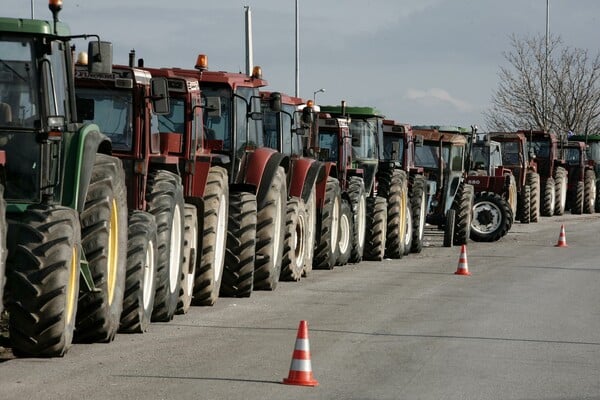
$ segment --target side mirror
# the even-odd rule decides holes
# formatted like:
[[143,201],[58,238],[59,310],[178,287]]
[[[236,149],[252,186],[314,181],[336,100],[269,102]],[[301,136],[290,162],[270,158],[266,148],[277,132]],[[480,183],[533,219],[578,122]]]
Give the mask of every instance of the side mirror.
[[259,120],[263,120],[263,113],[261,112],[252,112],[248,114],[248,117],[252,120],[256,121]]
[[270,100],[270,107],[272,111],[276,112],[280,112],[282,109],[282,104],[281,93],[277,92],[273,92],[271,95]]
[[89,56],[88,67],[89,73],[108,74],[112,74],[113,56],[112,42],[93,41],[88,43],[88,58]]
[[414,143],[415,147],[422,147],[424,143],[424,141],[423,136],[419,135],[416,135],[414,139]]
[[156,114],[162,115],[170,113],[170,108],[167,83],[167,78],[153,78],[151,81],[151,97],[152,105],[153,109]]
[[76,97],[77,118],[77,122],[82,122],[87,120],[90,121],[94,119],[94,108],[95,104],[93,99],[82,98],[80,97]]
[[221,98],[219,97],[207,97],[206,99],[205,110],[207,113],[209,117],[213,117],[217,118],[217,117],[221,118]]
[[305,107],[302,111],[301,122],[306,125],[312,125],[312,124],[314,120],[314,116],[312,110],[313,109],[309,107]]

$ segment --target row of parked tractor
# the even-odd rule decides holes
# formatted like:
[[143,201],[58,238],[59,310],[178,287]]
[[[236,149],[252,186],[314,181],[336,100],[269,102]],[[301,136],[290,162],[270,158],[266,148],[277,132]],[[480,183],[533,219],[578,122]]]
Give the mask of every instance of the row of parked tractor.
[[364,260],[398,259],[423,250],[426,225],[442,229],[445,246],[465,244],[468,240],[495,241],[507,234],[515,220],[526,223],[539,221],[540,216],[594,212],[597,203],[594,166],[586,160],[587,143],[558,140],[555,134],[531,131],[480,134],[475,127],[412,126],[387,119],[373,107],[325,106],[267,89],[259,66],[249,74],[208,70],[207,56],[199,55],[193,68],[149,68],[131,51],[128,65],[113,65],[111,43],[98,40],[88,42],[88,51],[77,56],[71,41],[91,35],[72,35],[58,17],[63,1],[49,0],[53,22],[0,18],[0,189],[0,312],[3,306],[4,338],[17,356],[63,356],[73,342],[110,342],[118,332],[144,333],[152,321],[168,322],[194,305],[211,306],[221,297],[248,297],[256,290],[275,290],[279,281],[299,281],[314,269],[327,269]]

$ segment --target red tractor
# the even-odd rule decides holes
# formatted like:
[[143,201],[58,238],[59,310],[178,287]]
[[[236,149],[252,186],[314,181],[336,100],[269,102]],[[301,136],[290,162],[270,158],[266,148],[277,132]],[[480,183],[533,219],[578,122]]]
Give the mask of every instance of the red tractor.
[[[112,141],[113,154],[121,159],[125,170],[129,210],[136,210],[130,214],[127,278],[121,318],[121,331],[144,332],[150,321],[170,321],[177,310],[180,299],[181,277],[184,243],[184,218],[187,214],[181,180],[177,173],[177,159],[164,157],[165,146],[161,142],[155,115],[168,113],[166,80],[153,80],[148,72],[131,66],[114,66],[112,75],[90,73],[85,65],[77,65],[75,69],[75,79],[78,111],[80,120],[96,123]],[[196,221],[191,221],[192,226],[196,226]]]
[[527,138],[525,134],[521,132],[493,132],[489,134],[490,139],[500,143],[502,158],[502,166],[511,170],[514,177],[517,189],[517,208],[516,217],[522,223],[538,222],[540,209],[540,179],[534,159],[530,158],[530,154],[528,150]]
[[595,212],[597,191],[596,184],[595,164],[593,160],[588,160],[586,151],[587,147],[586,143],[578,141],[569,141],[563,147],[563,159],[565,160],[569,178],[567,194],[567,208],[574,214],[591,214]]
[[530,154],[534,159],[534,163],[536,170],[540,177],[541,199],[541,215],[545,216],[562,215],[566,209],[568,180],[568,173],[565,162],[560,158],[561,156],[559,149],[559,140],[556,134],[542,131],[518,131],[527,137],[528,149]]
[[406,229],[407,238],[405,242],[404,254],[411,252],[418,253],[422,251],[427,205],[427,188],[423,168],[415,166],[415,148],[423,145],[422,136],[414,135],[411,125],[399,123],[393,120],[383,120],[383,150],[380,163],[387,163],[388,166],[405,172],[408,177],[408,199],[411,211],[410,218],[412,229]]
[[[173,73],[179,76],[194,78],[199,81],[204,103],[204,144],[212,156],[211,163],[226,169],[229,182],[229,211],[227,229],[227,249],[220,293],[225,296],[248,297],[252,290],[274,290],[280,277],[283,251],[287,197],[286,171],[290,165],[288,157],[264,145],[261,104],[259,89],[268,83],[262,79],[261,67],[254,67],[252,75],[209,70],[206,56],[200,54],[194,69],[173,68]],[[248,249],[254,247],[254,255]]]
[[517,187],[512,171],[503,165],[502,150],[499,142],[490,140],[489,135],[477,135],[474,129],[469,137],[470,145],[467,167],[467,173],[466,182],[474,187],[475,193],[473,208],[473,216],[471,224],[470,238],[475,241],[487,242],[496,241],[506,235],[512,226],[517,210]]
[[277,92],[261,92],[261,99],[264,115],[263,124],[265,145],[276,150],[289,157],[290,163],[287,173],[288,189],[288,195],[285,236],[281,276],[281,280],[298,281],[302,275],[308,274],[312,268],[315,245],[315,232],[317,216],[317,196],[316,192],[317,178],[324,173],[324,164],[312,158],[304,156],[304,142],[308,139],[304,135],[305,130],[300,127],[300,122],[304,103],[302,99]]

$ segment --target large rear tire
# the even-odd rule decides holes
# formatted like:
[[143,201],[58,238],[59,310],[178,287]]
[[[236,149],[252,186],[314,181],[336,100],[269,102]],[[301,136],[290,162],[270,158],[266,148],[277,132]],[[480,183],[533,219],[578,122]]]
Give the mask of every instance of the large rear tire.
[[176,314],[183,314],[187,313],[191,305],[193,297],[195,277],[197,262],[198,227],[197,210],[196,205],[190,204],[184,204],[184,241],[182,267],[179,296],[177,305]]
[[519,218],[520,222],[526,224],[530,223],[530,217],[531,213],[530,209],[531,205],[531,196],[530,189],[531,189],[529,185],[524,185],[519,195],[518,211],[520,216]]
[[474,199],[474,188],[472,185],[462,182],[459,187],[453,203],[452,207],[456,212],[456,225],[454,235],[454,245],[462,245],[467,244],[470,234],[472,218],[472,211]]
[[584,181],[578,181],[576,187],[575,191],[573,194],[571,204],[571,214],[582,214],[584,205]]
[[347,264],[351,255],[352,245],[351,245],[353,234],[352,210],[349,202],[343,199],[341,203],[340,217],[338,241],[338,245],[339,251],[336,265],[342,266]]
[[121,161],[114,157],[97,153],[83,210],[80,215],[81,227],[82,248],[88,263],[95,287],[100,290],[90,292],[86,291],[80,294],[77,312],[75,339],[81,342],[109,342],[113,340],[119,328],[124,296],[127,262],[127,203],[124,172]]
[[275,290],[281,274],[287,198],[286,175],[283,167],[278,167],[269,189],[266,195],[265,204],[257,213],[257,227],[256,254],[254,278],[254,290]]
[[9,333],[13,353],[18,356],[55,357],[64,355],[72,345],[76,316],[80,274],[80,223],[75,210],[59,206],[34,205],[21,214],[9,216],[6,296],[9,315]]
[[407,199],[407,189],[406,172],[395,169],[386,169],[378,172],[378,195],[387,200],[387,236],[385,242],[385,257],[393,259],[399,259],[403,257],[405,252],[405,239]]
[[304,268],[304,259],[306,251],[306,245],[305,241],[306,237],[306,218],[304,202],[300,198],[293,197],[287,201],[286,223],[283,250],[283,257],[281,275],[280,279],[283,281],[300,281]]
[[546,184],[544,190],[543,202],[542,215],[545,216],[550,217],[554,215],[556,202],[556,186],[554,178],[551,177],[547,179]]
[[316,269],[333,269],[338,255],[338,245],[339,223],[341,204],[340,187],[337,178],[327,177],[324,203],[323,207],[318,214],[317,227],[317,242],[314,255],[313,266]]
[[480,192],[475,199],[473,209],[473,218],[471,227],[470,238],[475,241],[480,242],[492,242],[498,240],[507,234],[512,225],[513,218],[511,206],[503,197],[495,193],[489,192]]
[[449,209],[446,215],[446,219],[444,228],[443,247],[452,247],[454,242],[455,231],[456,223],[456,211],[453,209]]
[[568,174],[567,170],[562,167],[558,167],[555,174],[554,178],[556,187],[556,202],[554,211],[554,215],[558,216],[563,215],[566,209],[567,200],[568,182]]
[[159,170],[150,174],[148,181],[147,201],[149,212],[154,215],[157,226],[158,250],[157,277],[157,285],[154,302],[152,321],[167,322],[172,319],[176,310],[179,297],[179,292],[181,280],[181,270],[183,246],[184,220],[184,205],[183,190],[179,176],[167,171]]
[[590,169],[586,169],[584,176],[584,207],[583,212],[587,214],[591,214],[595,212],[597,191],[596,182],[596,176],[594,171]]
[[416,253],[421,253],[423,246],[423,242],[426,220],[426,183],[424,177],[421,175],[411,176],[410,205],[411,205],[412,227],[413,225],[411,252]]
[[302,275],[305,277],[309,275],[313,267],[313,262],[316,245],[315,241],[316,237],[317,223],[316,191],[316,187],[313,185],[307,201],[305,205],[306,221],[307,226],[305,243],[306,242],[304,261],[305,261]]
[[535,223],[539,221],[540,209],[540,179],[539,174],[531,171],[526,174],[526,185],[530,187],[530,215],[529,222]]
[[384,259],[385,254],[387,231],[387,213],[388,209],[386,199],[378,196],[376,197],[369,197],[367,200],[367,227],[366,240],[363,259],[370,261],[380,261]]
[[225,261],[220,289],[221,297],[250,297],[254,284],[256,232],[257,220],[257,204],[255,195],[247,192],[231,192],[229,199],[229,205]]
[[[203,202],[204,213],[203,218],[202,235],[200,239],[202,250],[201,257],[198,258],[199,264],[196,268],[196,274],[192,304],[196,306],[210,306],[214,305],[219,296],[222,279],[223,279],[228,231],[229,190],[227,172],[223,167],[214,166],[210,168],[204,193]],[[256,214],[256,205],[253,210]],[[252,261],[252,268],[255,266]]]
[[127,266],[125,292],[119,332],[136,333],[146,332],[150,324],[156,287],[157,249],[157,235],[155,217],[147,212],[135,210],[131,212],[129,219],[128,244]]
[[357,263],[361,261],[363,257],[365,241],[366,227],[366,200],[367,198],[363,179],[359,177],[354,176],[349,178],[348,189],[348,195],[350,200],[353,218],[352,245],[349,262],[353,263]]

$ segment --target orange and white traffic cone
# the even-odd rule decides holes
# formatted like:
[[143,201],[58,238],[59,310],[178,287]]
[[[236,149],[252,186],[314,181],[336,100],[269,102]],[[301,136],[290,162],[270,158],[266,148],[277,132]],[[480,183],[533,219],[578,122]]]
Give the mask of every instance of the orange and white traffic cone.
[[562,226],[561,224],[561,228],[558,241],[555,247],[568,247],[566,240],[566,236],[564,227],[564,223]]
[[461,247],[461,250],[458,262],[458,266],[456,271],[455,274],[460,275],[467,275],[467,276],[471,275],[471,274],[468,269],[468,265],[466,249],[466,245],[463,244]]
[[297,336],[294,349],[289,373],[288,378],[283,379],[283,383],[290,385],[313,386],[318,386],[318,381],[313,376],[311,364],[308,334],[308,321],[302,320],[299,325]]

